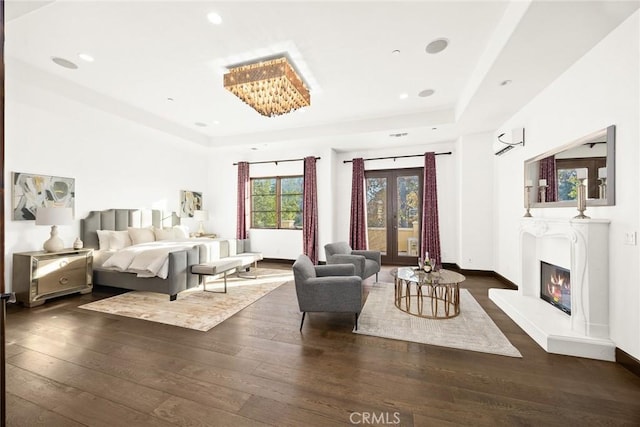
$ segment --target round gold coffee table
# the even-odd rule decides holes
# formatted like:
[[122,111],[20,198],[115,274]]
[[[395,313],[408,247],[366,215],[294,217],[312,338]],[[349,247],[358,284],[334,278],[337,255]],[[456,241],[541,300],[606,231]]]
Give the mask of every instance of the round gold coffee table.
[[436,272],[427,273],[411,267],[401,267],[391,271],[395,284],[395,304],[397,308],[409,314],[430,319],[444,319],[456,317],[460,312],[460,299],[459,284],[465,280],[465,276],[453,271],[441,269]]

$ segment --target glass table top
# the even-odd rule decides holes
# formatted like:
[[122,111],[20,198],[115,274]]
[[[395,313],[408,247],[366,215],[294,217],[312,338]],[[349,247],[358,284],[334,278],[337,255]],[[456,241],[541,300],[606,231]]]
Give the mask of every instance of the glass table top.
[[433,272],[427,273],[417,268],[419,267],[400,267],[391,271],[391,275],[395,278],[413,282],[420,284],[450,284],[461,283],[466,279],[464,275],[450,270],[443,269]]

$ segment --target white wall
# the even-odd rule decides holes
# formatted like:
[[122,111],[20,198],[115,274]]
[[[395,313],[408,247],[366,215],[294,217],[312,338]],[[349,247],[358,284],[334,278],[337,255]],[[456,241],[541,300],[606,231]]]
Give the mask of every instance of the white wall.
[[460,198],[458,216],[459,230],[458,253],[456,258],[460,267],[464,269],[494,271],[494,227],[493,220],[494,216],[493,193],[493,158],[492,143],[495,138],[492,132],[470,135],[465,135],[458,140],[459,162],[458,166]]
[[[521,282],[518,241],[517,237],[523,210],[523,161],[612,124],[616,124],[616,205],[611,207],[589,207],[586,212],[591,218],[610,218],[609,284],[610,292],[611,337],[619,348],[640,360],[640,274],[638,246],[624,245],[625,232],[637,232],[640,228],[640,201],[638,189],[640,178],[637,165],[640,159],[639,144],[639,74],[639,12],[636,12],[575,64],[564,74],[503,125],[500,129],[510,129],[523,126],[526,130],[526,146],[517,148],[495,159],[495,188],[496,200],[493,208],[499,225],[494,234],[496,245],[496,271],[516,283]],[[553,217],[570,218],[578,214],[575,208],[532,209],[533,217]]]
[[[211,191],[219,202],[213,207],[214,231],[227,237],[235,236],[236,219],[235,214],[237,168],[232,164],[241,161],[258,161],[302,158],[311,154],[321,158],[317,163],[319,222],[319,259],[325,261],[324,244],[336,241],[348,241],[349,233],[352,165],[343,161],[357,157],[380,157],[397,155],[420,154],[426,151],[454,151],[453,155],[437,156],[436,160],[440,217],[441,246],[444,262],[458,262],[458,226],[456,214],[458,210],[458,168],[454,142],[440,144],[367,151],[337,153],[330,149],[312,150],[286,150],[251,151],[247,149],[237,150],[217,150],[212,162],[212,167],[216,172]],[[302,230],[277,230],[249,229],[252,250],[262,251],[265,257],[294,260],[302,251]],[[250,177],[279,176],[303,174],[303,162],[252,164],[250,168]],[[406,159],[370,161],[365,163],[365,170],[423,167],[423,158],[406,158]]]
[[[338,153],[336,157],[336,190],[334,196],[334,207],[337,217],[333,235],[335,240],[348,241],[349,237],[351,195],[352,163],[344,163],[344,161],[359,157],[368,158],[422,154],[427,151],[440,152],[452,152],[452,155],[444,155],[436,156],[436,175],[438,190],[438,201],[441,251],[442,262],[457,262],[458,242],[458,227],[457,218],[459,194],[458,189],[458,156],[454,142],[447,143],[423,145],[407,147],[395,147],[382,150],[375,150]],[[365,161],[365,170],[379,170],[424,167],[424,157],[406,158]]]
[[[301,159],[308,156],[320,157],[316,164],[318,200],[319,248],[320,258],[324,260],[323,246],[331,241],[331,232],[333,225],[332,194],[333,194],[332,179],[335,153],[330,149],[305,150],[293,149],[285,151],[277,150],[265,150],[251,151],[247,149],[233,150],[214,150],[215,154],[211,160],[212,168],[216,172],[211,180],[211,192],[216,195],[216,205],[212,207],[213,215],[213,231],[224,237],[236,237],[237,167],[233,165],[239,161],[255,162],[288,159]],[[252,251],[261,251],[266,258],[295,260],[303,251],[302,244],[302,230],[274,229],[249,229]],[[250,165],[250,178],[299,175],[304,173],[302,161]]]
[[[178,211],[180,190],[204,191],[204,208],[212,201],[206,191],[208,149],[91,108],[32,84],[8,67],[6,76],[5,151],[5,182],[11,184],[11,172],[23,172],[75,178],[76,195],[75,208],[75,221],[73,225],[59,227],[60,236],[68,248],[79,234],[79,222],[89,211],[111,208],[150,208]],[[6,239],[6,251],[4,257],[7,289],[11,289],[11,261],[13,252],[40,250],[44,241],[49,237],[50,227],[35,226],[34,221],[13,221],[11,213],[11,187],[7,185],[5,197]]]

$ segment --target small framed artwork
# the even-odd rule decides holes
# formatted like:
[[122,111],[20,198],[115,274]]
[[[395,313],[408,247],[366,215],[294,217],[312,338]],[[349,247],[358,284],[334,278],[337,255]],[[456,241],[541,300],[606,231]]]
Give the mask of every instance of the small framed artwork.
[[202,193],[193,191],[181,190],[180,201],[180,217],[187,218],[193,217],[196,210],[201,210],[203,205],[202,202]]
[[70,178],[26,173],[16,172],[12,172],[12,219],[20,221],[23,220],[35,220],[38,207],[69,207],[74,209],[75,199],[75,178]]

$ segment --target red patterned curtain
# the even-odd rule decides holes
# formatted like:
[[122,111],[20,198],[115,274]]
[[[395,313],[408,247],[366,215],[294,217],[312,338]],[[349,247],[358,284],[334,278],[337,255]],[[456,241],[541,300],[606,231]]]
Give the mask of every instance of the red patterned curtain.
[[437,194],[436,168],[435,163],[435,154],[432,152],[425,153],[424,181],[422,204],[421,245],[421,256],[428,252],[430,258],[435,258],[437,264],[441,264],[441,255],[439,229]]
[[352,162],[353,166],[352,179],[351,207],[350,218],[350,235],[349,242],[352,249],[357,250],[367,250],[367,234],[366,215],[365,192],[364,162],[363,158],[355,158]]
[[316,158],[312,156],[304,158],[304,176],[303,199],[303,251],[311,260],[314,264],[318,264],[318,217],[317,194],[316,163]]
[[237,198],[237,228],[236,237],[239,239],[248,239],[247,214],[247,208],[250,195],[250,179],[249,162],[238,162],[238,176],[237,189],[238,193]]
[[[557,200],[557,175],[555,157],[556,156],[552,155],[539,161],[539,179],[546,179],[547,185],[545,196],[545,202],[552,202]],[[540,197],[540,193],[538,190],[537,200],[541,203]]]

